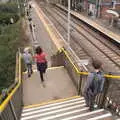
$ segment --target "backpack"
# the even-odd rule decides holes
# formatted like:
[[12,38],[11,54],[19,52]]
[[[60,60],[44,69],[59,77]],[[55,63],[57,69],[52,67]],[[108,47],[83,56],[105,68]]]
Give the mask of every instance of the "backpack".
[[90,73],[94,76],[93,77],[92,81],[89,87],[90,91],[94,94],[92,95],[95,95],[103,91],[104,82],[104,78],[102,73],[100,72],[96,73],[95,71],[94,73]]

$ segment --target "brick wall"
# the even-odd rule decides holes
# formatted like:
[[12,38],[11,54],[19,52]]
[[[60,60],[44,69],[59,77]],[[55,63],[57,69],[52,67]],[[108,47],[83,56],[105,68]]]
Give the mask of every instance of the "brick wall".
[[101,13],[101,18],[108,19],[112,16],[105,11],[112,7],[113,6],[102,6],[101,8],[101,12],[100,15]]
[[[112,0],[104,0],[102,3],[100,15],[101,15],[101,18],[107,19],[112,18],[110,17],[112,16],[105,11],[111,8],[113,8],[112,4]],[[115,9],[120,11],[120,4],[119,5],[118,3],[115,7]],[[119,0],[117,2],[119,1],[119,3],[120,3],[120,1],[120,0]]]

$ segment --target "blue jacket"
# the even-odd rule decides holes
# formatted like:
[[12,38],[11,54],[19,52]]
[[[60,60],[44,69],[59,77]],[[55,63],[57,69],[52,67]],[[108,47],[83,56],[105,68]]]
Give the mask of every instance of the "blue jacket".
[[[88,75],[87,80],[85,84],[84,93],[88,92],[95,95],[103,91],[104,83],[105,79],[102,73],[100,72],[95,73],[97,72],[95,72],[93,72]],[[93,81],[95,76],[95,74],[98,80],[98,82],[94,82],[95,83],[94,87],[95,86],[93,91],[91,88],[91,87],[93,83]]]

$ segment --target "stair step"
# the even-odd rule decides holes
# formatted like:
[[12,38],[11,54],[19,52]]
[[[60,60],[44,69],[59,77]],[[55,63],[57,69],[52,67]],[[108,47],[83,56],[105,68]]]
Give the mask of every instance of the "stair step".
[[65,112],[67,114],[71,113],[71,111],[74,112],[79,112],[80,114],[80,112],[88,110],[88,108],[86,107],[82,107],[82,109],[80,105],[79,107],[74,106],[70,108],[63,108],[56,110],[47,112],[34,114],[26,116],[22,116],[22,119],[20,120],[26,120],[39,119],[37,118],[43,119],[47,117],[48,118],[52,116],[53,116],[53,119],[55,115],[58,115],[63,116]]
[[84,99],[82,96],[81,98],[77,98],[65,101],[54,103],[52,103],[45,105],[32,108],[24,108],[22,113],[36,110],[41,109],[42,109],[46,108],[60,105],[68,103],[69,105],[72,101],[72,104],[74,102],[78,102],[82,101],[83,103]]
[[111,113],[107,113],[99,116],[96,116],[85,120],[112,120],[111,115],[112,117]]
[[[88,111],[85,113],[80,114],[78,113],[79,114],[74,114],[69,116],[62,119],[60,120],[85,120],[96,117],[96,116],[100,116],[104,114],[107,114],[104,109],[98,109],[100,110],[91,111],[93,112]],[[44,119],[42,120],[46,120],[48,119]],[[57,120],[59,120],[58,118]],[[40,119],[39,118],[39,120],[40,120]],[[52,118],[52,120],[53,120],[53,119]]]
[[[65,120],[85,120],[89,119],[87,120],[91,119],[95,120],[98,119],[98,120],[102,119],[106,118],[105,119],[108,117],[111,117],[113,115],[108,112],[104,110],[104,108],[103,111],[99,111],[101,110],[102,110],[102,109],[98,109],[100,110],[96,110],[91,112],[86,112],[85,114],[81,114],[81,116],[77,115],[79,116],[76,115],[76,118],[72,118],[72,119],[70,117],[66,119],[62,119]],[[106,116],[103,115],[108,115]],[[72,117],[74,117],[73,115]],[[102,118],[101,117],[102,115]],[[98,117],[98,118],[97,119],[97,117]]]
[[78,98],[74,98],[63,100],[65,101],[61,100],[50,102],[46,104],[41,104],[34,107],[28,108],[23,109],[22,115],[21,116],[21,120],[112,120],[112,116],[110,112],[103,110],[105,109],[101,109],[93,111],[90,112],[88,107],[84,107],[86,106],[85,101],[83,97],[76,97]]
[[49,114],[50,112],[50,114],[63,111],[70,110],[76,108],[74,109],[85,107],[85,104],[76,104],[68,107],[67,105],[66,107],[58,106],[59,108],[54,107],[56,108],[42,109],[43,110],[40,109],[35,111],[24,113],[23,112],[22,117],[29,116],[27,115],[32,115],[38,113],[36,114],[43,115],[41,114],[45,115],[43,114]]

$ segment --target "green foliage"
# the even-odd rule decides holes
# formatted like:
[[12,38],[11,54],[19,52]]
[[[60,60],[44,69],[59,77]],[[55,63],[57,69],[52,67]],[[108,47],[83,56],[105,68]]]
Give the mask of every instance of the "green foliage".
[[19,20],[19,16],[16,14],[12,13],[8,13],[0,12],[0,24],[10,24],[11,23],[10,19],[13,18],[14,22],[14,23],[18,21]]
[[0,89],[3,89],[5,86],[5,88],[11,85],[11,83],[13,83],[15,76],[15,70],[16,56],[16,52],[18,48],[18,47],[20,44],[20,23],[18,22],[19,23],[8,25],[9,26],[0,27],[2,28],[2,32],[0,36]]
[[7,13],[16,13],[17,15],[18,11],[18,7],[16,3],[8,3],[6,4],[5,2],[4,4],[0,4],[0,11]]
[[0,24],[4,24],[3,25],[7,24],[7,25],[11,23],[11,17],[13,19],[14,23],[18,21],[19,18],[18,13],[18,9],[16,4],[12,4],[8,3],[10,4],[0,4]]
[[[12,2],[11,1],[7,3],[1,4],[0,5],[0,93],[3,88],[8,88],[13,82],[15,78],[15,73],[16,57],[16,53],[19,47],[23,45],[23,41],[20,40],[24,39],[24,32],[22,28],[21,23],[19,19],[19,14],[24,15],[24,11],[23,0],[19,0],[20,9],[19,7],[18,9],[18,3],[16,1]],[[14,24],[11,24],[11,17],[13,20]]]
[[[15,73],[16,57],[16,53],[19,47],[23,46],[27,42],[28,38],[25,35],[25,31],[24,33],[23,27],[20,21],[20,18],[18,17],[22,16],[21,18],[21,20],[24,15],[25,10],[24,7],[24,0],[16,0],[10,0],[8,3],[0,4],[0,94],[2,89],[7,88],[12,84],[13,84],[15,77]],[[14,23],[15,24],[11,24],[11,18],[13,19]],[[21,8],[18,8],[18,4],[19,4],[19,7]],[[24,64],[21,65],[23,65],[23,69],[24,68]],[[21,62],[23,63],[23,61]]]

